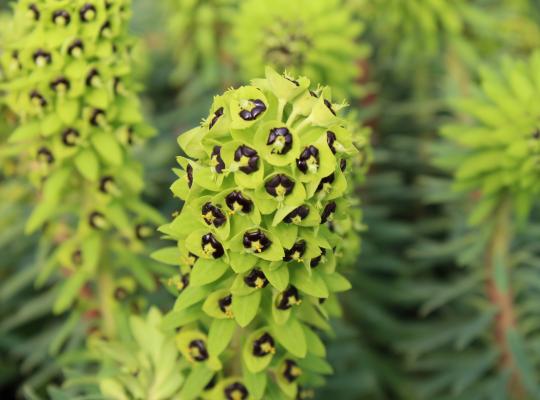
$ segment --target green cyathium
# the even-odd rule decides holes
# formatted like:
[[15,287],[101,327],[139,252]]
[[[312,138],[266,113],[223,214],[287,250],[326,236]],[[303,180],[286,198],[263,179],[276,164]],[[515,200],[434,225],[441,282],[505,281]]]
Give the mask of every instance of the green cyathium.
[[[136,42],[126,33],[130,16],[130,1],[90,0],[86,1],[22,0],[14,4],[13,29],[5,33],[5,44],[0,59],[3,74],[0,84],[3,104],[18,118],[19,125],[10,136],[7,146],[13,154],[17,153],[39,192],[39,201],[25,226],[28,234],[41,229],[57,244],[38,276],[38,285],[44,285],[55,271],[63,270],[64,279],[59,288],[54,310],[58,313],[70,310],[74,304],[91,311],[84,322],[113,336],[116,331],[115,314],[118,304],[134,291],[138,283],[147,288],[153,288],[155,284],[150,273],[144,270],[141,255],[144,249],[143,240],[161,220],[159,215],[139,199],[144,186],[141,167],[133,156],[132,146],[152,135],[152,129],[144,122],[136,92],[140,86],[132,77],[132,52]],[[128,264],[136,273],[123,270]]]
[[247,0],[241,5],[239,14],[234,20],[231,51],[245,79],[262,74],[267,64],[281,72],[286,71],[293,75],[303,75],[315,82],[331,86],[336,98],[356,97],[362,94],[362,90],[357,80],[362,77],[359,62],[369,55],[369,47],[358,42],[358,38],[365,28],[360,20],[352,21],[352,11],[348,4],[340,0],[318,1],[301,0],[297,1],[277,0]]
[[232,89],[215,98],[208,117],[197,127],[181,135],[178,141],[186,156],[178,156],[177,179],[172,186],[172,193],[185,204],[172,222],[159,229],[178,244],[155,253],[155,258],[180,267],[179,274],[170,279],[172,290],[179,295],[174,308],[164,319],[167,328],[181,327],[176,342],[184,357],[193,364],[193,371],[210,371],[198,394],[214,375],[213,383],[203,392],[206,399],[294,398],[307,387],[319,386],[331,368],[325,361],[325,348],[315,330],[329,330],[328,316],[340,312],[335,293],[350,289],[350,284],[337,268],[345,234],[350,227],[351,201],[347,194],[351,167],[358,154],[348,122],[338,115],[344,105],[333,103],[329,87],[310,89],[310,81],[304,77],[293,79],[266,68],[266,78],[253,80],[250,85]]

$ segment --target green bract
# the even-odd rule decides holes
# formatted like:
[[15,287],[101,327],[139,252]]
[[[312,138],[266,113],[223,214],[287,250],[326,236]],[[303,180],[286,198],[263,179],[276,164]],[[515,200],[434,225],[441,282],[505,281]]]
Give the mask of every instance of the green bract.
[[180,389],[185,379],[181,371],[187,367],[185,362],[181,361],[172,336],[163,333],[160,329],[162,314],[153,307],[145,318],[137,316],[131,316],[129,322],[130,340],[125,340],[112,342],[91,338],[90,347],[103,362],[103,366],[98,376],[100,391],[107,399],[125,400],[129,399],[146,400],[150,399],[157,400],[181,399]]
[[[0,62],[4,75],[0,85],[6,106],[18,117],[19,125],[9,137],[9,151],[22,155],[32,180],[40,190],[40,200],[29,219],[26,228],[29,233],[45,226],[46,232],[59,244],[50,255],[38,279],[38,284],[44,284],[54,271],[62,267],[65,277],[53,310],[57,312],[65,311],[76,301],[86,309],[107,305],[107,314],[116,312],[114,298],[122,299],[134,289],[133,277],[119,278],[124,275],[123,266],[129,266],[140,283],[149,289],[154,286],[153,278],[143,267],[139,254],[143,248],[142,240],[150,233],[149,225],[159,224],[160,216],[138,199],[143,186],[140,165],[134,160],[130,146],[151,135],[152,130],[144,123],[136,93],[139,85],[132,80],[132,50],[134,42],[127,33],[130,10],[130,1],[82,0],[78,1],[46,0],[21,0],[14,5],[13,29],[6,33],[5,46]],[[113,333],[114,318],[103,317],[109,333]],[[85,285],[98,279],[101,284],[91,289]]]
[[[172,186],[173,194],[186,203],[170,224],[161,227],[161,231],[177,242],[177,247],[164,248],[155,254],[155,258],[180,267],[180,274],[170,280],[179,293],[175,308],[165,319],[168,327],[183,326],[178,336],[178,346],[186,359],[216,375],[216,386],[207,392],[209,399],[230,399],[295,398],[300,386],[316,386],[322,381],[320,375],[332,371],[324,360],[325,349],[314,329],[328,329],[327,315],[339,311],[335,293],[349,289],[350,284],[336,269],[344,238],[351,226],[351,202],[347,195],[350,170],[358,153],[347,121],[338,115],[342,105],[332,103],[330,88],[310,89],[310,81],[304,77],[292,80],[267,67],[265,79],[254,79],[250,85],[230,90],[215,98],[209,114],[201,125],[181,135],[178,141],[186,156],[177,157],[181,168],[175,171],[179,178]],[[238,395],[225,394],[234,388]],[[229,377],[231,367],[237,373]]]
[[507,194],[515,198],[521,216],[527,213],[534,198],[540,192],[540,126],[539,122],[540,110],[535,100],[540,94],[540,53],[536,53],[527,61],[505,60],[500,71],[484,68],[481,72],[481,84],[469,97],[455,102],[455,107],[473,118],[472,123],[449,125],[443,129],[443,134],[457,143],[460,147],[458,153],[448,157],[456,164],[456,187],[461,190],[480,191],[481,200],[472,218],[473,222],[481,222],[493,210],[501,196]]
[[357,39],[364,29],[363,23],[358,20],[353,21],[350,8],[340,0],[317,1],[303,0],[296,1],[280,0],[247,0],[242,5],[241,10],[234,23],[234,44],[232,50],[245,78],[261,75],[266,65],[270,65],[280,71],[287,71],[294,75],[304,75],[315,81],[332,87],[335,95],[340,97],[357,96],[361,94],[361,90],[356,81],[360,76],[360,68],[357,62],[368,55],[368,47],[356,43]]

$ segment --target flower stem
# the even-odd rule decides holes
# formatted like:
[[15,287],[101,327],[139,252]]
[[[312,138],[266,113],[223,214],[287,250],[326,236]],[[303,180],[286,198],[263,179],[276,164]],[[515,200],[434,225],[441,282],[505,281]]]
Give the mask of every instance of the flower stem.
[[97,281],[98,289],[98,297],[101,320],[101,328],[104,335],[110,339],[115,337],[116,333],[116,324],[114,314],[115,305],[114,302],[114,284],[111,276],[105,267],[104,268],[99,272]]
[[230,371],[231,376],[242,376],[243,373],[242,368],[242,337],[246,334],[243,328],[238,327],[235,332],[231,342],[231,349],[234,351],[235,355],[230,365]]
[[524,393],[519,374],[516,368],[512,352],[509,346],[508,335],[510,331],[515,329],[516,323],[512,292],[509,283],[508,263],[510,246],[512,238],[511,203],[506,197],[494,212],[492,232],[484,256],[484,266],[486,278],[486,289],[489,300],[498,310],[494,324],[494,335],[496,344],[500,351],[499,367],[503,370],[513,371],[508,388],[509,394],[518,398]]

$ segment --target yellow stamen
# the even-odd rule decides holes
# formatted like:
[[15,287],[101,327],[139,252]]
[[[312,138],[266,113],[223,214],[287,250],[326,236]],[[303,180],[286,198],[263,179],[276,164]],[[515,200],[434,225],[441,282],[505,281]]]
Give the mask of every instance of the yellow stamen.
[[263,246],[260,242],[259,240],[258,240],[251,243],[251,247],[254,252],[258,253],[262,252]]
[[208,256],[212,256],[214,254],[215,250],[213,246],[209,243],[203,246],[203,252]]
[[293,366],[290,371],[290,374],[295,377],[298,377],[302,375],[302,371],[299,367],[295,366]]
[[270,343],[266,342],[261,345],[261,350],[265,353],[267,354],[272,353],[270,354],[275,354],[275,349]]
[[211,224],[214,222],[215,218],[212,212],[210,211],[207,212],[207,213],[203,215],[203,218],[208,222]]
[[284,187],[281,184],[277,186],[275,190],[277,195],[277,197],[283,198],[285,196],[286,192],[286,188]]

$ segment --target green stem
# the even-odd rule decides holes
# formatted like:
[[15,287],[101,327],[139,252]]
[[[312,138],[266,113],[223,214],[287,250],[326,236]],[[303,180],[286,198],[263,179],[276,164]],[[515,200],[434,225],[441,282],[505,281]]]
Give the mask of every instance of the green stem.
[[230,370],[231,376],[242,376],[243,373],[242,368],[242,339],[246,334],[243,328],[238,327],[235,332],[231,342],[231,348],[235,354],[233,359],[230,365]]
[[505,197],[495,211],[493,217],[494,221],[490,238],[484,256],[484,266],[486,277],[486,289],[489,300],[498,311],[494,324],[494,331],[495,341],[500,351],[499,365],[501,369],[512,371],[512,375],[508,389],[512,398],[522,398],[523,390],[520,377],[515,365],[512,352],[508,344],[508,333],[515,328],[516,323],[512,292],[509,283],[509,273],[508,268],[510,247],[512,239],[511,204],[510,200]]
[[116,337],[116,324],[114,314],[115,305],[114,298],[114,283],[110,274],[105,267],[98,273],[97,281],[98,299],[101,318],[101,329],[105,336],[110,339]]

